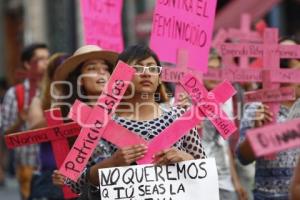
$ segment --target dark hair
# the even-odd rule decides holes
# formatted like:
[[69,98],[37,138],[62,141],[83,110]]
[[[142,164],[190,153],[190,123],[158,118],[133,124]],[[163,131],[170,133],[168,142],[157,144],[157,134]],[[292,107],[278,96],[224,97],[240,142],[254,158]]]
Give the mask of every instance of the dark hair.
[[[147,46],[137,44],[139,45],[134,45],[129,47],[122,52],[118,57],[117,61],[122,61],[126,63],[130,63],[135,60],[138,62],[146,59],[150,57],[154,58],[155,61],[158,66],[161,66],[161,63],[156,53],[151,49]],[[168,102],[169,98],[168,93],[172,93],[170,91],[170,86],[165,84],[166,83],[160,83],[155,93],[156,97],[159,97],[154,99],[156,99],[158,103]]]
[[22,52],[21,59],[22,62],[26,62],[27,60],[27,62],[31,60],[34,54],[37,49],[48,49],[47,45],[43,43],[35,43],[33,44],[32,44],[24,48]]
[[[72,85],[74,87],[70,88],[65,86],[62,87],[62,94],[67,95],[67,94],[71,94],[71,96],[67,99],[63,100],[64,103],[74,104],[75,100],[77,99],[81,101],[82,102],[88,103],[89,101],[89,99],[87,98],[83,98],[77,93],[79,89],[80,90],[82,95],[87,96],[87,93],[82,85],[78,85],[78,77],[82,74],[82,70],[84,62],[83,62],[77,66],[76,69],[71,72],[66,79],[66,81]],[[61,107],[62,113],[62,114],[65,118],[68,114],[70,110],[69,111],[69,107],[63,104]],[[106,61],[105,60],[105,64],[108,65],[109,73],[112,74],[113,70],[113,65],[110,63]],[[73,89],[71,92],[70,89]]]
[[[294,36],[285,36],[281,38],[280,37],[279,43],[281,43],[285,41],[291,41],[295,42],[296,45],[300,44],[300,41],[298,37]],[[280,68],[287,69],[285,68],[290,68],[289,63],[289,61],[292,59],[280,59]]]
[[157,64],[158,65],[160,66],[161,64],[159,59],[156,53],[147,46],[143,45],[133,45],[124,50],[121,54],[119,54],[117,61],[121,60],[122,61],[128,63],[129,63],[135,60],[140,61],[144,60],[150,57],[153,57]]

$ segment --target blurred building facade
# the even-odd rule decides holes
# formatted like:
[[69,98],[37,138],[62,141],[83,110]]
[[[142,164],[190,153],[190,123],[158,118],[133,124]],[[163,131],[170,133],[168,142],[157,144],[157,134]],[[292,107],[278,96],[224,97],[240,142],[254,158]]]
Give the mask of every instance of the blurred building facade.
[[[44,42],[49,45],[51,52],[63,51],[71,53],[79,46],[83,45],[82,24],[80,9],[80,0],[0,0],[0,78],[5,79],[11,84],[15,83],[16,79],[14,77],[15,70],[21,65],[20,60],[20,53],[23,47],[33,42]],[[155,3],[155,0],[124,0],[123,12],[122,16],[123,22],[123,29],[125,45],[133,44],[139,42],[147,43],[150,35],[152,14]],[[282,35],[300,34],[300,23],[299,19],[300,15],[298,11],[300,7],[300,0],[283,0],[278,6],[274,7],[267,17],[269,25],[279,27]],[[232,0],[218,0],[218,10],[220,10]]]

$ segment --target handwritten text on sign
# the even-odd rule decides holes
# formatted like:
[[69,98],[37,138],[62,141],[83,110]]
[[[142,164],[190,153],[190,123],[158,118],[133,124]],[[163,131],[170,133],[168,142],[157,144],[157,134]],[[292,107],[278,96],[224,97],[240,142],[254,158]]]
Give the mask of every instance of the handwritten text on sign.
[[285,88],[273,89],[264,89],[256,91],[246,92],[244,95],[244,101],[247,102],[274,102],[291,101],[296,99],[295,88],[291,87],[283,87]]
[[87,163],[103,134],[110,117],[114,112],[116,108],[123,96],[129,84],[129,82],[133,77],[134,73],[134,69],[126,64],[120,61],[117,66],[110,78],[104,90],[100,96],[97,101],[97,105],[93,107],[91,112],[86,121],[86,124],[93,126],[82,127],[80,134],[77,138],[71,150],[60,169],[61,174],[76,182],[80,175],[83,171]]
[[207,69],[208,55],[211,41],[214,17],[215,17],[216,0],[193,0],[187,1],[175,0],[157,0],[155,11],[153,17],[151,40],[150,44],[152,49],[157,52],[161,59],[169,62],[176,63],[177,49],[187,49],[189,54],[189,59],[188,66],[205,72]]
[[214,159],[204,159],[200,160],[187,161],[167,166],[149,165],[141,165],[125,167],[103,169],[99,170],[100,190],[101,199],[145,200],[181,200],[186,199],[193,200],[206,199],[215,200],[219,200],[218,179],[216,165]]
[[299,147],[300,143],[300,119],[295,119],[284,123],[280,123],[275,125],[271,125],[256,129],[251,130],[247,132],[247,137],[253,149],[256,156],[258,157],[268,155],[292,148]]
[[111,50],[118,52],[122,51],[124,47],[122,33],[121,16],[123,0],[82,0],[81,3],[83,16],[84,34],[86,44],[94,44],[99,46],[104,49]]

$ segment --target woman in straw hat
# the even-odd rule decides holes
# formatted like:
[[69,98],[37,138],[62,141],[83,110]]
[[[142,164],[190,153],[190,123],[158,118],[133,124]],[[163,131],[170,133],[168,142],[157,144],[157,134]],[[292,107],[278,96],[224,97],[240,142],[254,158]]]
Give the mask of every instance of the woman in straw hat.
[[[159,77],[161,71],[160,62],[157,56],[152,50],[144,46],[136,45],[130,47],[121,53],[118,59],[123,61],[135,68],[136,72],[133,80],[133,84],[128,88],[127,92],[132,94],[123,99],[117,110],[113,118],[116,122],[135,133],[141,136],[146,140],[151,140],[181,115],[186,109],[179,107],[175,107],[165,110],[159,104],[168,100],[164,86],[160,80]],[[86,169],[76,183],[70,182],[71,188],[81,194],[82,199],[100,199],[98,187],[99,184],[98,169],[110,167],[127,166],[142,158],[147,151],[147,147],[143,145],[136,145],[126,148],[118,149],[112,144],[104,140],[100,140],[99,144],[95,150]],[[193,129],[170,149],[166,149],[155,155],[153,162],[161,165],[179,162],[185,160],[204,158],[205,156],[197,131]],[[59,176],[57,171],[54,176]],[[117,111],[122,110],[122,112]]]

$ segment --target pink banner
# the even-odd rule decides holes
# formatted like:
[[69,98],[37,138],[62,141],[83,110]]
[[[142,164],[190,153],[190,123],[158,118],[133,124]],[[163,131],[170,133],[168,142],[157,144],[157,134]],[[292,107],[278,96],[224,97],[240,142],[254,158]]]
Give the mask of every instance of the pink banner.
[[260,157],[280,152],[288,149],[300,146],[300,119],[295,119],[288,122],[271,125],[256,129],[249,130],[247,133],[247,137],[255,153],[256,157]]
[[[203,113],[214,125],[224,139],[227,139],[230,135],[236,131],[236,127],[234,122],[229,119],[228,118],[225,112],[223,112],[220,108],[220,104],[213,95],[208,95],[208,93],[206,89],[195,77],[190,74],[188,74],[182,79],[181,83],[185,89],[191,97],[194,102],[196,102],[200,109]],[[226,90],[223,91],[226,92]]]
[[161,60],[173,63],[176,63],[177,49],[187,49],[189,56],[188,66],[199,71],[204,72],[207,70],[208,56],[211,44],[213,24],[215,15],[216,4],[216,0],[204,0],[200,1],[196,0],[192,0],[187,2],[177,1],[172,3],[171,1],[161,1],[157,0],[153,18],[152,31],[150,45],[153,50],[158,54]]
[[84,39],[86,44],[94,44],[99,46],[104,49],[119,52],[123,51],[124,48],[122,32],[122,23],[121,19],[123,0],[81,0],[82,14],[83,18],[84,34]]
[[265,102],[263,103],[270,102],[275,102],[292,101],[296,99],[295,88],[291,87],[283,87],[285,88],[273,89],[265,89],[248,92],[247,91],[244,95],[244,101],[247,102]]
[[103,134],[110,117],[114,112],[116,108],[123,96],[129,84],[129,81],[133,78],[134,72],[135,72],[133,68],[122,62],[119,62],[104,90],[98,99],[97,104],[92,110],[86,121],[86,126],[82,127],[81,131],[70,152],[59,170],[62,175],[69,178],[74,181],[76,181],[85,168],[88,161]]

